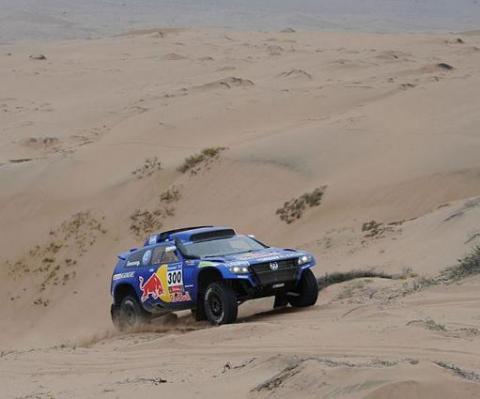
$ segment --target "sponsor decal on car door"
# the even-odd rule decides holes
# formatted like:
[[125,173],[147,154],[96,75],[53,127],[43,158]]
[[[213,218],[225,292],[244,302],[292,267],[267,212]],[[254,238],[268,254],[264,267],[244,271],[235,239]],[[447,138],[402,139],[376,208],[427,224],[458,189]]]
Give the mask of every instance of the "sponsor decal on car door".
[[140,275],[139,279],[140,287],[142,294],[141,300],[144,302],[151,296],[154,300],[158,299],[163,302],[167,303],[171,303],[191,301],[191,297],[188,291],[185,291],[183,280],[183,272],[181,263],[169,265],[168,264],[160,265],[156,271],[145,281]]

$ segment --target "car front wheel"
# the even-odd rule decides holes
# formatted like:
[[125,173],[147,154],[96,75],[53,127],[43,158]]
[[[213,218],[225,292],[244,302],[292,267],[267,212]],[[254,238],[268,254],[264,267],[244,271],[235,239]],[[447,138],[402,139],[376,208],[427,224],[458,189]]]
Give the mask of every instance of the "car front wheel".
[[288,301],[292,307],[304,307],[313,306],[316,302],[318,298],[318,284],[314,274],[310,269],[303,270],[303,272],[300,280],[296,289],[293,293],[294,295],[288,295]]
[[223,283],[213,282],[206,289],[204,297],[204,308],[205,314],[210,323],[214,325],[219,325],[232,323],[236,320],[238,312],[237,296],[232,288]]

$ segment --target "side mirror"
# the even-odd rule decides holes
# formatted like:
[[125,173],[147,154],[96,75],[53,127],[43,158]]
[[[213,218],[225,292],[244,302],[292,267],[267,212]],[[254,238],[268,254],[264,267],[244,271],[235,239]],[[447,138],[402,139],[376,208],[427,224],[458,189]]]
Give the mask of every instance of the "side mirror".
[[158,241],[158,235],[156,234],[151,234],[145,244],[146,245],[153,245],[157,243]]

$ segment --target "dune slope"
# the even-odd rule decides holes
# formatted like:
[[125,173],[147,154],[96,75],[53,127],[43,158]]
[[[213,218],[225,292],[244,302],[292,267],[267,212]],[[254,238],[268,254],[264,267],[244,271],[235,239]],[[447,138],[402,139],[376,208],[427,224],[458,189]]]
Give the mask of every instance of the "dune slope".
[[[142,31],[113,38],[61,42],[2,45],[0,69],[0,299],[1,382],[9,397],[88,396],[126,397],[135,391],[150,396],[172,392],[183,397],[194,391],[201,397],[238,388],[232,397],[288,397],[301,389],[305,397],[376,398],[411,397],[479,397],[480,361],[478,352],[478,279],[470,278],[458,285],[439,284],[419,288],[419,279],[433,279],[480,243],[479,90],[480,35],[384,35],[336,33],[258,33],[176,29]],[[215,328],[196,323],[187,315],[153,326],[151,331],[117,336],[109,319],[109,280],[117,253],[140,244],[150,231],[195,224],[230,225],[274,245],[305,248],[318,256],[317,275],[355,269],[369,269],[402,276],[400,280],[365,279],[323,289],[318,306],[302,312],[283,310],[272,312],[269,299],[244,305],[240,324]],[[290,202],[297,198],[311,198],[320,191],[319,201],[312,206],[308,200],[299,211]],[[210,148],[202,162],[185,164],[186,158]]]

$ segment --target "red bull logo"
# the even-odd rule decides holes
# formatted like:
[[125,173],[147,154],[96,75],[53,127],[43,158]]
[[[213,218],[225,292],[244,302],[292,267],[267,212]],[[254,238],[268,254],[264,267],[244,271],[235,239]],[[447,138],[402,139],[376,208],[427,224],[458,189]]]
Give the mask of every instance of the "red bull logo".
[[162,295],[164,291],[159,277],[154,272],[144,283],[144,278],[141,276],[139,276],[140,286],[141,291],[142,289],[142,293],[141,302],[145,302],[151,295],[153,299],[158,299]]

